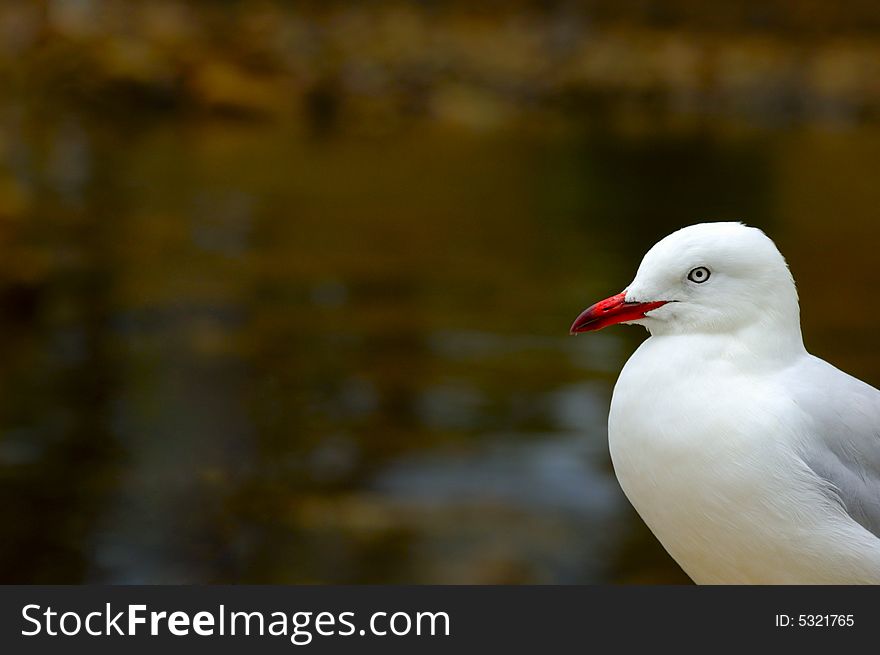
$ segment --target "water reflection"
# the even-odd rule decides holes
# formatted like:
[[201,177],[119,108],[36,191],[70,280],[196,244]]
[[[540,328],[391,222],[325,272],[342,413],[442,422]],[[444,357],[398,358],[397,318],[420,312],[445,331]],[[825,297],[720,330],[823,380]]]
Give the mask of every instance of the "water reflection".
[[[877,189],[861,185],[846,161],[875,161],[880,140],[866,128],[858,133],[704,131],[701,127],[661,135],[610,129],[484,134],[426,125],[379,137],[344,133],[325,125],[320,140],[284,123],[155,123],[137,131],[69,115],[31,125],[13,110],[4,116],[0,186],[0,507],[5,520],[0,552],[0,579],[9,582],[541,582],[674,581],[684,579],[634,515],[616,485],[607,456],[605,418],[615,373],[642,335],[624,328],[574,340],[565,334],[571,319],[585,304],[627,284],[644,249],[673,227],[701,218],[743,218],[772,232],[791,259],[804,299],[827,297],[822,275],[864,255],[876,238]],[[856,346],[840,337],[872,333],[880,316],[821,315],[809,301],[804,312],[813,349],[843,364],[857,359]],[[834,233],[860,237],[847,252],[825,248],[821,262],[814,255],[817,237],[828,224],[824,211],[854,190],[845,215],[835,215]],[[841,304],[852,303],[874,278],[834,287]],[[809,205],[801,201],[800,179],[816,179]],[[864,378],[880,378],[878,362],[860,359]],[[812,154],[835,153],[832,167]]]

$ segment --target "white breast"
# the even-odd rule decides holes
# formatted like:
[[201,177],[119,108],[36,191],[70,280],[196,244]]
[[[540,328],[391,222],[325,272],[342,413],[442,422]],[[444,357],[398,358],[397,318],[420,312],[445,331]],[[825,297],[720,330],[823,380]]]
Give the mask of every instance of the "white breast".
[[614,391],[609,421],[609,445],[616,473],[624,492],[652,531],[685,571],[698,583],[880,583],[880,542],[848,517],[825,484],[800,460],[800,442],[810,425],[786,393],[778,370],[743,369],[743,360],[732,363],[720,338],[691,335],[649,338],[625,365]]

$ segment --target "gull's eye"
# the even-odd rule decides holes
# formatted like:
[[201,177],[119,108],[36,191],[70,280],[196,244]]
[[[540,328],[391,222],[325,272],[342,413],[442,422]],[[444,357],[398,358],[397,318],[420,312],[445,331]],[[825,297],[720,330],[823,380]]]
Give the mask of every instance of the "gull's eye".
[[705,282],[709,279],[710,275],[710,271],[705,267],[698,267],[693,269],[688,273],[687,278],[691,281],[695,283],[701,283]]

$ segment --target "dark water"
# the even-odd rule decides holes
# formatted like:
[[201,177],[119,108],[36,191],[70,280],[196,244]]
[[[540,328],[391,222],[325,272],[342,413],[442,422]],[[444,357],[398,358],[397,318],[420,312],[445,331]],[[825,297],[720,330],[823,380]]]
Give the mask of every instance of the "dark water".
[[613,477],[605,441],[607,408],[616,372],[645,333],[624,327],[574,339],[566,329],[582,307],[628,284],[644,250],[670,230],[703,219],[742,219],[768,230],[788,257],[800,287],[807,340],[816,353],[876,384],[880,381],[878,235],[880,135],[868,129],[818,130],[591,129],[485,133],[424,126],[383,135],[340,133],[305,134],[281,124],[214,123],[107,126],[72,117],[30,123],[14,113],[4,116],[0,157],[0,582],[675,582],[685,579],[630,510]]

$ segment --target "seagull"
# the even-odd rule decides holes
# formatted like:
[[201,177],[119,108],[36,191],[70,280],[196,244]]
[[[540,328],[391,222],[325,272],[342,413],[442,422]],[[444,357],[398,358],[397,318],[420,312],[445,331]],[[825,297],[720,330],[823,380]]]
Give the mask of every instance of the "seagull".
[[617,323],[642,325],[650,334],[623,367],[614,389],[608,421],[609,447],[614,469],[625,495],[667,551],[697,584],[880,584],[880,391],[807,352],[802,339],[798,295],[788,265],[772,240],[759,229],[734,222],[692,224],[664,238],[647,251],[632,282],[622,292],[593,305],[579,315],[569,331],[573,334],[598,330]]

